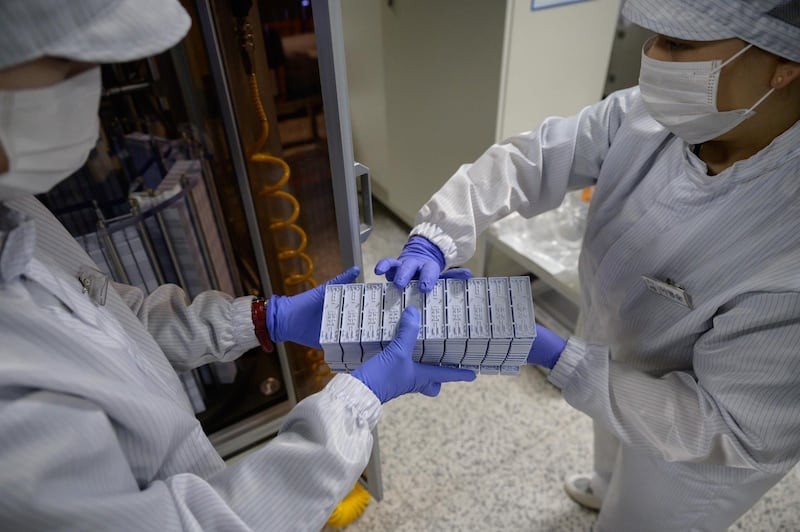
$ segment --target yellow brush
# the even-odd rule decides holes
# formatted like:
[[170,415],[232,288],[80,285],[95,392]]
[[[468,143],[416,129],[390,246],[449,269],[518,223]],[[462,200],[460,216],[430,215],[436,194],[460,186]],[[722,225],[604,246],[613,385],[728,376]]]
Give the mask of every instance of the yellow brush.
[[357,482],[354,488],[337,506],[333,511],[328,520],[326,525],[336,528],[343,528],[355,521],[364,511],[371,499],[370,493]]

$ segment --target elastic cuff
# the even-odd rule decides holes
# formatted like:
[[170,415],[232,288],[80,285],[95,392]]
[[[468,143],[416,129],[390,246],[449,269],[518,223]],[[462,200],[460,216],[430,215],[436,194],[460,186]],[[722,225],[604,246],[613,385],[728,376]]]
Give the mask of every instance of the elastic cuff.
[[231,317],[232,323],[232,329],[234,340],[245,351],[257,347],[259,344],[254,331],[254,325],[252,321],[251,308],[253,298],[249,296],[236,298],[232,303]]
[[575,370],[578,364],[584,359],[586,351],[586,343],[581,339],[574,337],[570,337],[560,357],[548,375],[548,380],[560,389],[568,382]]
[[424,222],[412,228],[409,236],[420,236],[429,240],[434,244],[442,251],[445,261],[445,268],[453,266],[457,253],[457,248],[454,240],[435,224]]
[[325,386],[325,391],[335,397],[344,402],[355,411],[357,416],[365,422],[372,429],[377,423],[381,416],[382,408],[379,400],[375,394],[365,385],[359,380],[347,374],[338,374]]

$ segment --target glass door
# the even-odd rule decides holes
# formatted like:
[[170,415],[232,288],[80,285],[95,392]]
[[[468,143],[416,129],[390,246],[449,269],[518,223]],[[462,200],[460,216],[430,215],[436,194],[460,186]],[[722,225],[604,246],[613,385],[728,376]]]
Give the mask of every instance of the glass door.
[[[362,266],[361,243],[371,231],[371,204],[368,168],[354,163],[338,2],[283,1],[240,2],[224,0],[197,0],[197,16],[201,26],[242,203],[240,214],[250,229],[250,243],[257,252],[254,266],[266,294],[294,294],[315,287],[353,265]],[[332,377],[321,351],[289,343],[280,347],[279,355],[291,404],[321,389]],[[362,479],[376,500],[382,497],[377,431],[371,461]],[[260,430],[255,423],[244,423],[218,434],[220,447],[244,434]]]

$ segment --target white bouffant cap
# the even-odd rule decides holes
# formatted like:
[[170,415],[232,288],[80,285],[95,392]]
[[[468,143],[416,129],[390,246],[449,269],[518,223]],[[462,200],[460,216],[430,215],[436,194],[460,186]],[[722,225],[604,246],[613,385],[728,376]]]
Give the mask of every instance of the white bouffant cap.
[[93,63],[107,63],[124,62],[149,56],[165,51],[180,41],[187,34],[192,19],[177,0],[1,0],[0,5],[0,69],[9,67],[47,56]]
[[623,8],[623,16],[633,23],[660,34],[686,40],[707,41],[739,38],[757,47],[794,62],[800,62],[800,0],[627,0]]

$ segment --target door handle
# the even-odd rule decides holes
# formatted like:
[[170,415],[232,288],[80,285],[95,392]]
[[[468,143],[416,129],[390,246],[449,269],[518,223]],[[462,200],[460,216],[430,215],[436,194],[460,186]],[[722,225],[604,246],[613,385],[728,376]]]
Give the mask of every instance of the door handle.
[[360,179],[361,185],[361,195],[364,212],[364,222],[360,222],[360,231],[359,233],[360,243],[364,243],[368,238],[372,231],[374,223],[371,187],[371,177],[369,168],[361,163],[355,162],[354,166],[356,178]]

